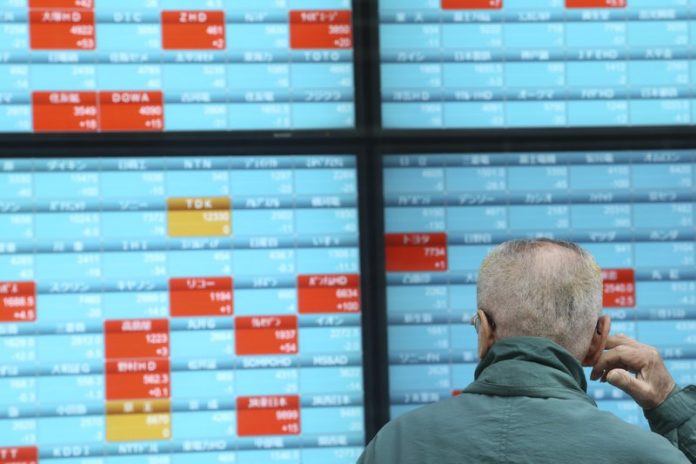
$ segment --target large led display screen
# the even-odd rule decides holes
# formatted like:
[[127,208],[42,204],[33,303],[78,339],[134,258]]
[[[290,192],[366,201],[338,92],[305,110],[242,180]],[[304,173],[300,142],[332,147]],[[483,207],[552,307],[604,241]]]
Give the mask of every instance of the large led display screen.
[[364,428],[356,173],[354,156],[306,156],[178,157],[63,159],[0,159],[0,461],[4,463],[53,462],[62,464],[133,463],[353,463],[364,444]]
[[[604,273],[604,312],[613,318],[612,332],[625,334],[658,348],[679,385],[696,382],[696,295],[694,211],[696,176],[696,151],[643,151],[639,152],[582,152],[495,154],[392,155],[384,157],[384,181],[391,404],[392,417],[421,405],[451,396],[471,383],[477,362],[477,337],[469,321],[476,311],[476,285],[478,269],[485,255],[497,244],[510,239],[545,237],[577,242],[595,256]],[[626,421],[645,425],[641,409],[621,392],[605,383],[589,382],[589,392],[601,408],[615,413]]]
[[346,0],[169,0],[0,0],[0,132],[196,131],[291,130],[299,129],[354,128],[352,1]]
[[696,64],[693,59],[696,33],[693,1],[687,0],[379,0],[380,24],[383,124],[385,128],[443,129],[565,127],[690,125],[696,123]]

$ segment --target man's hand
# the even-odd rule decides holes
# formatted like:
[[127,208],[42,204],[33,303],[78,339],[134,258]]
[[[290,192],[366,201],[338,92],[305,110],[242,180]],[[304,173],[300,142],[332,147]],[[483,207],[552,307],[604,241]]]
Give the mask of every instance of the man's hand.
[[640,343],[628,337],[621,335],[607,337],[606,349],[594,366],[590,378],[594,380],[601,379],[622,390],[629,395],[644,409],[652,409],[664,402],[675,387],[675,382],[666,368],[659,354],[655,348]]

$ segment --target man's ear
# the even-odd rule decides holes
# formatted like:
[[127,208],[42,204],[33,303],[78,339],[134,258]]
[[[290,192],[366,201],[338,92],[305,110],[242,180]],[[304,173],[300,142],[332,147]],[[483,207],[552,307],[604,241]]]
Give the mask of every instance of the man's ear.
[[487,316],[483,311],[479,310],[478,313],[481,323],[478,335],[478,349],[479,359],[483,359],[491,347],[496,342],[495,330],[492,325]]
[[605,348],[607,339],[610,333],[611,321],[609,316],[603,315],[598,319],[596,327],[593,333],[591,344],[582,362],[583,366],[594,366],[598,361]]

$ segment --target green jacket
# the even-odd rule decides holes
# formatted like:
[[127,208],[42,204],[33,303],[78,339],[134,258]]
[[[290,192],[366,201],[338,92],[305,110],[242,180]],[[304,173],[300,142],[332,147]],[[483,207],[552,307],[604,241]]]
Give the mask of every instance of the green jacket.
[[393,420],[382,429],[366,448],[357,464],[424,464],[505,463],[554,464],[587,463],[598,464],[689,463],[682,451],[694,462],[696,447],[696,391],[688,390],[673,393],[660,407],[646,413],[652,428],[662,436],[626,423],[610,413],[601,411],[586,393],[587,385],[582,367],[572,355],[560,346],[546,339],[531,337],[514,337],[497,342],[477,367],[474,382],[459,396],[424,407]]

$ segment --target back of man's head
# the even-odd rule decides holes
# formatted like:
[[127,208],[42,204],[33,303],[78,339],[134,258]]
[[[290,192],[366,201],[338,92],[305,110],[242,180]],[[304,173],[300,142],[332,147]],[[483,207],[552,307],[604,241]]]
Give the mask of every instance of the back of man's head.
[[484,260],[479,273],[477,291],[478,307],[492,317],[496,325],[496,339],[514,336],[535,336],[548,338],[563,346],[581,361],[588,349],[602,306],[602,283],[600,269],[591,255],[577,245],[567,242],[541,239],[510,241],[497,246]]

